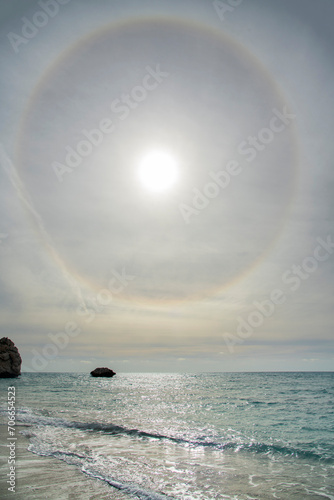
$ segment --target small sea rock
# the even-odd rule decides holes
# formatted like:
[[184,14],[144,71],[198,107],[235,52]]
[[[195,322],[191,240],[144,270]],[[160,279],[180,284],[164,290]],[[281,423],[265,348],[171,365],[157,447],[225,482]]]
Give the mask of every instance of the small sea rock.
[[94,377],[112,377],[117,374],[112,370],[108,368],[104,367],[99,367],[90,372],[90,375]]

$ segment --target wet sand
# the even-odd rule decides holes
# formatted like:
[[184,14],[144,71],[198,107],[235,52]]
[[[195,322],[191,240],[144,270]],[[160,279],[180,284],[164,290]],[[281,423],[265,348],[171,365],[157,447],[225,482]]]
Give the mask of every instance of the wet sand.
[[7,489],[11,486],[7,483],[9,471],[8,459],[9,455],[7,424],[0,424],[0,495],[2,500],[43,500],[47,499],[60,500],[128,500],[130,497],[101,481],[88,477],[77,468],[54,458],[42,457],[28,451],[29,440],[20,434],[20,430],[29,428],[23,425],[17,425],[15,434],[16,439],[16,484],[15,493]]

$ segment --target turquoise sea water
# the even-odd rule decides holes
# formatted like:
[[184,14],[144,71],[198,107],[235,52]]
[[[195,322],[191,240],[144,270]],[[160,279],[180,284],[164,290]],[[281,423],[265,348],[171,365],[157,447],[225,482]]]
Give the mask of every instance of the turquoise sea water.
[[[159,500],[264,499],[313,500],[334,499],[334,373],[216,373],[194,374],[119,374],[112,379],[92,378],[87,374],[68,373],[52,374],[25,373],[17,380],[0,380],[1,386],[16,385],[17,421],[31,425],[24,431],[30,438],[29,450],[43,456],[52,456],[77,466],[81,471],[109,484],[111,489],[118,489],[132,498]],[[5,403],[1,401],[1,413],[5,416]]]

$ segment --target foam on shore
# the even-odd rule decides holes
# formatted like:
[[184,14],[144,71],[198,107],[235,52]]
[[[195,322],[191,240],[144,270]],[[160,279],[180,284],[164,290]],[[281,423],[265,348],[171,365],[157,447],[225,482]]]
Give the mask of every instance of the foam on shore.
[[69,465],[57,459],[35,455],[27,450],[29,443],[28,439],[20,434],[20,430],[27,429],[28,426],[16,425],[16,486],[15,493],[8,491],[9,484],[6,483],[9,471],[8,458],[9,450],[7,446],[8,440],[7,426],[2,422],[0,426],[0,488],[2,500],[44,500],[48,499],[59,500],[68,500],[70,494],[72,500],[127,500],[133,498],[101,481],[91,478],[80,471],[77,467]]

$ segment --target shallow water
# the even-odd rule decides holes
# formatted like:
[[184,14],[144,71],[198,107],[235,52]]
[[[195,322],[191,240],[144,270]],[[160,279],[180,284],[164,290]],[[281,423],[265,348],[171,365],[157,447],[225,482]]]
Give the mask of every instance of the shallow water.
[[[158,500],[169,498],[180,500],[243,499],[334,499],[334,440],[332,431],[334,420],[334,373],[246,373],[168,374],[120,374],[111,379],[93,378],[86,374],[63,374],[24,374],[13,383],[17,389],[17,421],[31,425],[25,432],[30,438],[29,450],[40,455],[56,457],[79,468],[85,473],[104,481],[133,498]],[[1,384],[7,387],[8,381],[1,380]]]

